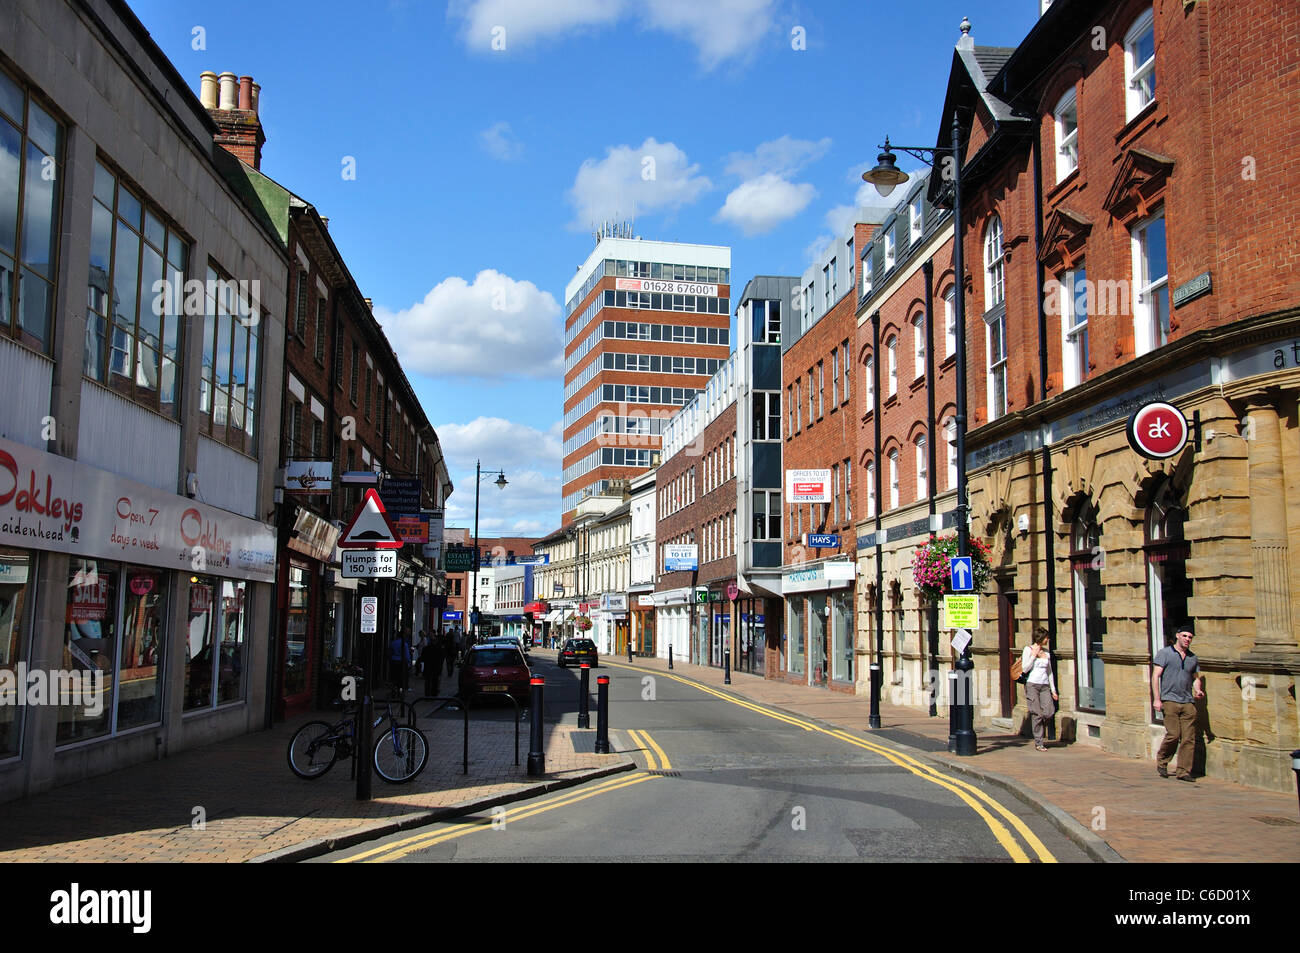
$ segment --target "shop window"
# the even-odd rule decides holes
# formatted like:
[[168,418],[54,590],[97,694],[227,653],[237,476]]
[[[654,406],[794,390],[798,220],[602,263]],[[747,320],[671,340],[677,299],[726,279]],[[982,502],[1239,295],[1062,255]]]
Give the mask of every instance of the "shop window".
[[70,568],[67,594],[65,642],[61,669],[85,678],[102,680],[102,691],[96,691],[89,704],[63,703],[66,699],[60,699],[56,739],[61,743],[81,741],[160,722],[164,648],[166,644],[169,574],[161,570],[108,563],[97,560],[74,559]]
[[245,602],[248,583],[212,577],[192,576],[190,580],[184,706],[185,711],[209,708],[244,699],[243,671],[245,667]]
[[[31,623],[30,601],[35,591],[35,561],[33,553],[0,546],[0,672],[12,673],[15,679],[18,663],[29,660]],[[0,761],[20,754],[25,706],[0,701]]]
[[1101,655],[1104,650],[1106,620],[1103,612],[1105,595],[1101,579],[1105,556],[1100,544],[1100,532],[1095,508],[1085,501],[1072,523],[1071,562],[1078,702],[1079,709],[1105,712],[1105,670]]
[[855,636],[852,591],[846,589],[836,591],[831,597],[833,635],[832,676],[833,680],[851,682],[854,678],[854,656]]
[[789,617],[787,637],[787,665],[789,673],[803,675],[806,671],[806,653],[805,602],[801,597],[797,596],[788,602],[789,610]]
[[309,660],[308,645],[311,590],[311,575],[307,566],[293,561],[289,569],[288,613],[284,662],[283,697],[293,697],[307,692]]

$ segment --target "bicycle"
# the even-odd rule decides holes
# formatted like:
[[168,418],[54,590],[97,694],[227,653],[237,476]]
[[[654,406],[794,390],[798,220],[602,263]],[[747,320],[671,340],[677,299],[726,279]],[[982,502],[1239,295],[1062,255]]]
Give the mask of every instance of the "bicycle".
[[[287,759],[292,772],[302,779],[315,780],[327,773],[337,760],[351,758],[355,742],[355,710],[334,725],[322,720],[309,722],[296,731],[288,745]],[[427,764],[429,748],[426,736],[418,729],[398,723],[389,704],[384,702],[384,713],[375,718],[372,728],[377,727],[387,719],[388,725],[376,741],[372,755],[375,771],[389,783],[405,783],[416,777]]]

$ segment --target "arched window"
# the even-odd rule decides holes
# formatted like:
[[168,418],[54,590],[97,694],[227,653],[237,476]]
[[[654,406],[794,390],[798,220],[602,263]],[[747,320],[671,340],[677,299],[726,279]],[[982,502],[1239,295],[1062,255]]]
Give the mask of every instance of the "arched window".
[[1170,480],[1161,481],[1147,509],[1145,525],[1145,547],[1151,652],[1153,656],[1172,641],[1176,625],[1188,618],[1188,602],[1193,586],[1187,576],[1186,563],[1189,556],[1189,547],[1184,538],[1185,511],[1178,500]]
[[1100,545],[1100,530],[1095,509],[1089,501],[1080,506],[1072,525],[1070,561],[1072,577],[1078,708],[1100,712],[1105,712],[1105,673],[1102,658],[1106,623],[1102,605],[1105,595],[1101,582],[1101,573],[1105,563],[1105,555]]

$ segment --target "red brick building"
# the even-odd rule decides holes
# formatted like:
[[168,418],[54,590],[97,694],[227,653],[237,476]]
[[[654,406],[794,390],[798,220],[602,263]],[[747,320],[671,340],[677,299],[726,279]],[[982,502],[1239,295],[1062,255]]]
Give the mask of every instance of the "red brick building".
[[[1121,0],[1102,4],[1056,0],[1015,50],[977,48],[967,36],[957,46],[941,128],[944,144],[954,111],[970,131],[963,158],[963,237],[971,281],[967,302],[972,428],[967,443],[974,531],[993,546],[996,579],[975,639],[977,687],[983,669],[991,704],[976,710],[987,722],[1008,692],[1009,647],[1024,644],[1036,623],[1051,630],[1061,701],[1061,735],[1147,758],[1164,731],[1150,692],[1151,660],[1183,618],[1194,620],[1206,692],[1196,770],[1283,789],[1292,784],[1285,756],[1300,740],[1292,683],[1300,669],[1295,592],[1300,570],[1288,547],[1300,534],[1300,507],[1287,488],[1300,472],[1295,411],[1300,381],[1293,345],[1300,331],[1300,199],[1288,187],[1300,138],[1300,7],[1261,0],[1222,4]],[[1172,404],[1188,422],[1199,415],[1201,436],[1167,459],[1144,458],[1129,441],[1126,424],[1136,409],[1156,399]]]

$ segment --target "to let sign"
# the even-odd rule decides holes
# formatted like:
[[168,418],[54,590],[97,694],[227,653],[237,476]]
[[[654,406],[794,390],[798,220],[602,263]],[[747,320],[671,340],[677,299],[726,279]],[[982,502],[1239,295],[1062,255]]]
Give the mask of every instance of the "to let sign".
[[1127,431],[1128,440],[1133,449],[1141,455],[1151,459],[1166,459],[1174,456],[1183,450],[1189,438],[1189,427],[1186,418],[1176,407],[1164,402],[1150,402],[1133,413],[1128,422]]

